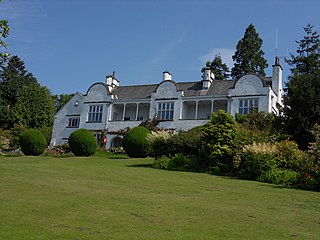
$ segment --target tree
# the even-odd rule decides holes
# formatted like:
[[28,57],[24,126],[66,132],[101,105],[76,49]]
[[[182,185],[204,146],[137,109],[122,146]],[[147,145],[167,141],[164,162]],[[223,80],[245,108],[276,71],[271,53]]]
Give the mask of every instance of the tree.
[[53,98],[55,110],[54,112],[56,113],[57,112],[74,96],[74,94],[59,94],[61,95],[56,95],[52,96]]
[[50,91],[45,87],[41,86],[37,83],[33,83],[32,85],[27,85],[23,86],[21,93],[15,106],[13,110],[16,118],[16,122],[18,122],[29,128],[41,129],[47,127],[51,127],[53,122],[53,118],[54,104],[51,95]]
[[9,59],[7,66],[3,67],[3,71],[0,76],[0,82],[1,98],[6,101],[6,103],[12,107],[16,104],[17,100],[21,93],[23,86],[28,85],[37,84],[39,85],[35,77],[25,69],[24,63],[18,56],[14,56]]
[[[0,49],[3,48],[7,49],[7,45],[4,40],[4,39],[8,37],[9,35],[10,27],[9,29],[8,21],[6,20],[0,20]],[[9,55],[8,53],[4,53],[0,52],[0,66],[2,66],[4,62],[6,62],[7,59]]]
[[268,66],[267,61],[264,57],[264,52],[261,48],[263,43],[263,41],[259,36],[253,24],[250,24],[245,31],[244,37],[239,41],[236,47],[236,51],[232,58],[234,62],[234,66],[231,71],[231,76],[235,79],[247,73],[257,73],[265,76],[265,72],[264,69]]
[[227,173],[231,171],[232,163],[236,147],[235,143],[236,137],[236,123],[231,114],[225,113],[222,109],[217,112],[213,112],[211,116],[210,121],[203,126],[201,130],[202,132],[201,138],[202,140],[202,146],[200,150],[199,164],[204,168],[208,169],[217,168],[223,173]]
[[21,94],[22,90],[24,86],[32,85],[36,85],[40,86],[37,81],[32,74],[27,72],[25,68],[24,62],[17,56],[12,56],[9,60],[5,67],[3,65],[3,70],[0,75],[0,122],[5,129],[13,128],[14,123],[14,119],[12,110],[13,110]]
[[287,95],[284,96],[284,102],[285,106],[284,111],[286,130],[292,135],[294,140],[298,143],[301,149],[307,149],[310,142],[314,141],[314,137],[312,133],[312,129],[316,123],[320,123],[320,105],[319,107],[320,97],[319,93],[320,91],[320,43],[319,35],[311,29],[314,27],[308,24],[304,29],[307,35],[302,40],[296,41],[298,44],[297,55],[291,54],[291,60],[287,61],[292,65],[292,73],[287,84]]
[[313,31],[313,26],[309,24],[304,28],[306,35],[302,40],[295,42],[299,45],[297,51],[296,50],[297,55],[291,54],[291,59],[287,62],[293,67],[291,70],[293,75],[298,74],[319,74],[320,64],[320,43],[319,34],[315,31]]
[[[215,79],[219,80],[223,80],[228,78],[229,77],[229,73],[230,71],[228,67],[225,63],[222,62],[222,59],[220,55],[215,55],[215,56],[212,62],[208,61],[206,64],[206,67],[210,67],[211,71],[215,76]],[[201,71],[202,73],[204,72],[204,68],[203,67]]]

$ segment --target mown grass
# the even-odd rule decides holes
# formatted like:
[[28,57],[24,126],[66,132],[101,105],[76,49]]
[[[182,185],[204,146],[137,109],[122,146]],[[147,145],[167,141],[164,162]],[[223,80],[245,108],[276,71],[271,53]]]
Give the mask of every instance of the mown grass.
[[219,177],[206,174],[164,171],[151,168],[152,159],[129,159],[121,160],[93,157],[88,158],[18,157],[12,158],[0,157],[0,239],[140,239],[320,239],[320,193],[278,187],[264,183]]

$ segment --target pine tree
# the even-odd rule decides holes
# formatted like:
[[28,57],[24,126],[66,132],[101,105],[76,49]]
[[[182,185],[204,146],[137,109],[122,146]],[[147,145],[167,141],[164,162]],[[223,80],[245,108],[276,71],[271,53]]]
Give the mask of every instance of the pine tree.
[[[206,64],[206,67],[210,67],[211,71],[215,76],[215,79],[219,80],[223,80],[228,78],[229,77],[229,73],[230,71],[228,67],[225,63],[224,64],[220,55],[215,55],[215,56],[212,62],[208,61]],[[200,71],[204,72],[204,68]]]
[[12,128],[14,125],[14,115],[13,110],[16,104],[24,86],[29,85],[35,84],[40,86],[37,81],[32,74],[27,72],[25,69],[24,63],[18,56],[14,56],[9,59],[7,64],[3,68],[3,70],[0,75],[0,124],[3,128],[8,129]]
[[264,57],[264,52],[261,48],[263,43],[263,41],[259,36],[253,24],[250,24],[245,31],[244,37],[239,41],[236,47],[236,51],[232,58],[234,62],[234,66],[231,71],[231,76],[236,79],[245,74],[250,73],[257,73],[265,76],[265,72],[264,69],[268,66],[267,61]]
[[320,43],[319,34],[315,31],[313,31],[313,26],[309,24],[304,28],[306,35],[302,40],[295,42],[299,45],[297,51],[296,50],[297,55],[291,54],[291,59],[287,62],[293,67],[291,70],[293,75],[298,74],[314,74],[319,73],[320,65]]

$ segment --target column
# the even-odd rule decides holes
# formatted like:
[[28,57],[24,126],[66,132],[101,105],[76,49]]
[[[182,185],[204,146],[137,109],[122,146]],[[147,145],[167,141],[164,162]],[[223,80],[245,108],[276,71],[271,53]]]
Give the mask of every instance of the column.
[[138,120],[139,109],[139,105],[141,104],[137,103],[136,104],[136,113],[135,120]]
[[196,101],[196,106],[195,115],[195,119],[199,118],[198,117],[198,103],[200,102]]
[[123,106],[123,114],[122,121],[124,121],[126,110],[126,104],[123,104],[124,108]]

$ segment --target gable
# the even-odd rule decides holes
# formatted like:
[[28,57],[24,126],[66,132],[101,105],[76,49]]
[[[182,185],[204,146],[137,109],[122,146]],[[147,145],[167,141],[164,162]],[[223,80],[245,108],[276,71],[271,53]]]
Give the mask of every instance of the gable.
[[265,94],[268,88],[264,83],[262,79],[258,76],[257,75],[249,74],[250,75],[245,75],[243,76],[235,82],[233,87],[230,91],[231,95],[254,95]]
[[180,95],[181,97],[181,92],[179,91],[178,90],[175,82],[171,81],[163,81],[163,82],[159,84],[154,95],[155,98],[158,99],[171,99],[178,98]]

